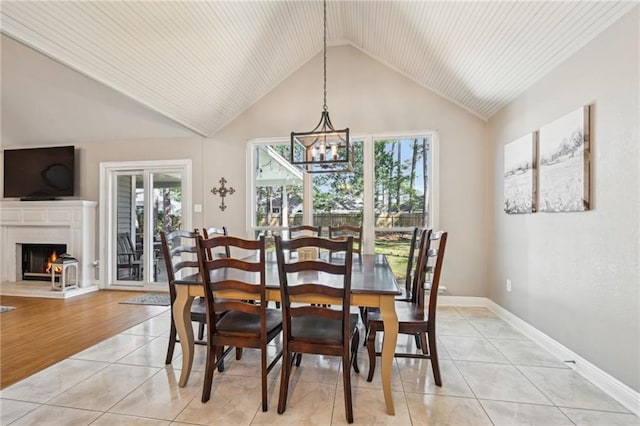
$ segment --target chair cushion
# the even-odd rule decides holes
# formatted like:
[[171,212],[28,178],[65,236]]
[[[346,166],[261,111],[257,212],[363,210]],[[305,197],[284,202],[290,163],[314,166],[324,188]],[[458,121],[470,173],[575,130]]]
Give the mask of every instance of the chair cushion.
[[410,301],[411,299],[411,292],[409,291],[407,291],[407,289],[403,287],[401,287],[400,290],[401,290],[401,294],[395,297],[395,300],[400,301]]
[[[426,322],[426,310],[415,310],[416,305],[409,302],[396,301],[395,308],[399,323],[405,322],[409,323],[416,322]],[[377,322],[382,323],[382,316],[379,308],[367,308],[367,321],[372,322]]]
[[[258,336],[260,333],[260,316],[238,311],[229,311],[216,324],[217,331],[226,334],[234,334],[245,335],[249,334]],[[266,309],[266,329],[267,333],[282,325],[282,314],[280,310],[272,309]]]
[[[320,341],[325,340],[341,341],[342,325],[341,320],[333,320],[321,317],[311,316],[293,317],[291,323],[292,330],[291,334],[294,339],[316,340]],[[349,314],[349,328],[351,335],[356,328],[359,320],[358,314]]]
[[205,300],[202,296],[194,299],[191,308],[191,321],[194,321],[202,323],[206,323],[206,309]]
[[[206,315],[206,299],[203,297],[198,297],[193,300],[191,307],[191,311],[192,317],[195,315],[199,316],[203,315],[202,316]],[[225,311],[216,311],[216,315],[221,315],[225,313]]]

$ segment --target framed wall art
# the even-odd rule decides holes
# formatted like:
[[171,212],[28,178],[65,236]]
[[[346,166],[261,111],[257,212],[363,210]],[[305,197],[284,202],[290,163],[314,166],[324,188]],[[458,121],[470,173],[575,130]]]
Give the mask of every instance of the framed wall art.
[[584,106],[566,115],[551,123],[540,128],[539,133],[539,210],[546,212],[568,212],[585,211],[590,209],[590,167],[589,106]]
[[532,132],[504,146],[504,209],[507,214],[531,213],[536,211],[536,172],[537,132]]

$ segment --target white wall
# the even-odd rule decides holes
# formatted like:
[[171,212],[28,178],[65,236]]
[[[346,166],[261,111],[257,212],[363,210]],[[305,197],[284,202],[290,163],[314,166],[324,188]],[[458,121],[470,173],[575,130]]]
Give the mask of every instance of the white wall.
[[[333,123],[338,128],[349,127],[353,133],[431,129],[438,130],[440,138],[440,227],[450,232],[449,243],[443,276],[443,285],[447,286],[451,294],[481,296],[485,294],[486,262],[485,240],[486,208],[486,142],[485,123],[475,116],[374,60],[353,47],[343,46],[328,49],[327,102]],[[234,232],[244,232],[247,203],[244,195],[248,173],[243,162],[246,154],[246,142],[253,138],[276,137],[289,138],[291,131],[311,130],[319,120],[322,107],[322,56],[318,55],[302,67],[212,138],[206,140],[204,173],[205,203],[204,221],[208,224],[226,225]],[[228,184],[241,192],[227,198],[228,209],[222,213],[218,208],[220,198],[207,193],[223,176],[228,180]]]
[[[491,252],[488,275],[488,295],[494,301],[637,391],[640,391],[640,248],[640,211],[639,96],[640,92],[639,41],[639,7],[629,13],[489,120],[490,202],[489,220]],[[539,213],[524,215],[508,215],[503,212],[503,145],[583,105],[592,105],[592,211],[576,213]],[[504,291],[507,277],[514,281],[511,294]]]

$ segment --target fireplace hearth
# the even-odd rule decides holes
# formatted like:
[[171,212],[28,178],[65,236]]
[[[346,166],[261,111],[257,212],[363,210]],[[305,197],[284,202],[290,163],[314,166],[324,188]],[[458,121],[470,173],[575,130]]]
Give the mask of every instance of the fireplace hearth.
[[[60,266],[56,266],[52,264],[57,258],[66,252],[67,248],[66,244],[22,244],[22,257],[21,261],[22,269],[22,279],[26,280],[51,281],[51,268],[56,268],[60,269]],[[58,280],[59,276],[54,278]]]

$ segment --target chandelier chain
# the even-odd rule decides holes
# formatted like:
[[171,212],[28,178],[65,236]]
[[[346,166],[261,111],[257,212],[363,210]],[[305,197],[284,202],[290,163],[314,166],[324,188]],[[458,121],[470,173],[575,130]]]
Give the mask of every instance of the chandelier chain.
[[323,86],[324,94],[323,92],[324,99],[323,110],[328,112],[327,101],[327,87],[326,89],[327,83],[326,77],[327,71],[327,0],[324,0],[323,5],[324,20],[323,21],[324,34],[323,41],[323,62],[324,66],[323,71]]

